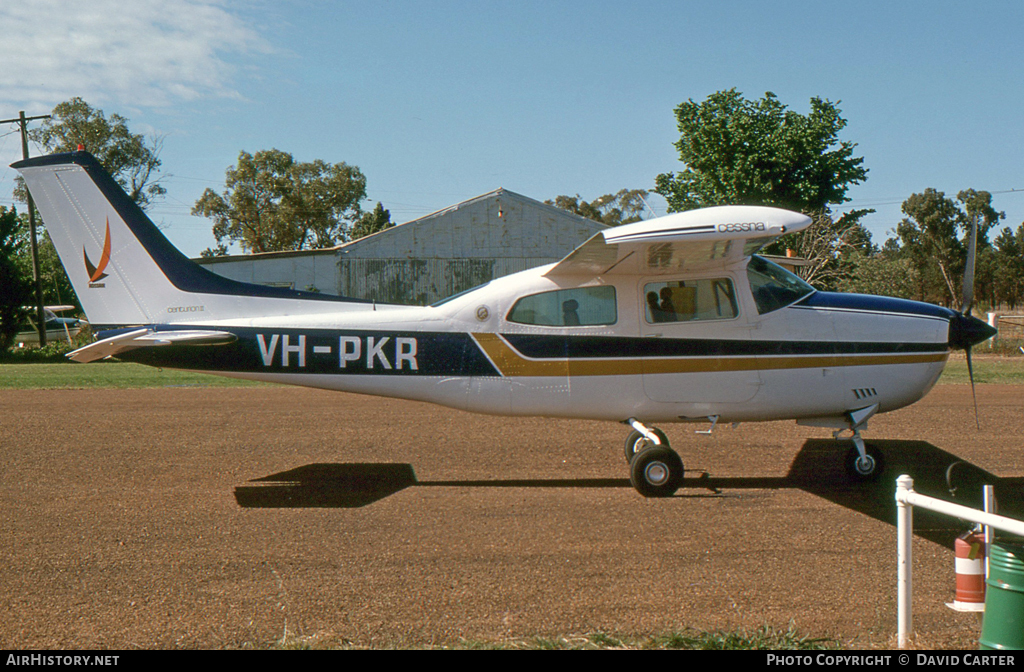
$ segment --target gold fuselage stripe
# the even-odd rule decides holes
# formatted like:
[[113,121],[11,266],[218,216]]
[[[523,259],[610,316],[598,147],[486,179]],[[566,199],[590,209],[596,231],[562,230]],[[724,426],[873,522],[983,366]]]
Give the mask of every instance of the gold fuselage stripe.
[[838,355],[775,355],[719,357],[675,357],[575,359],[533,359],[524,357],[508,344],[500,335],[492,333],[476,333],[472,336],[501,374],[507,377],[523,377],[594,376],[742,371],[912,364],[944,362],[948,358],[949,352],[902,354]]

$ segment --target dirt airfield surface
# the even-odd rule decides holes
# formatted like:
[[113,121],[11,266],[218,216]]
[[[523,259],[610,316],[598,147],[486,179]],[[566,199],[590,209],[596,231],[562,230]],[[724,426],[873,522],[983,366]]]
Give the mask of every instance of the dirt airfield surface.
[[[615,423],[478,416],[424,404],[286,387],[4,391],[0,395],[0,606],[0,648],[17,649],[264,647],[284,640],[386,647],[413,647],[593,633],[638,637],[695,629],[755,630],[763,625],[837,639],[848,648],[893,648],[896,628],[896,545],[894,481],[901,472],[914,476],[918,491],[977,506],[982,483],[996,483],[1002,513],[1022,514],[1024,386],[980,385],[978,391],[982,430],[975,430],[969,386],[943,385],[913,407],[873,419],[865,436],[885,454],[886,472],[878,484],[856,486],[847,479],[842,461],[850,442],[834,443],[829,432],[785,422],[718,427],[711,436],[696,435],[690,424],[663,427],[687,466],[686,485],[671,499],[645,500],[630,487],[622,447],[627,429]],[[914,551],[914,624],[920,648],[976,648],[981,618],[947,609],[955,591],[952,541],[967,525],[916,511]]]

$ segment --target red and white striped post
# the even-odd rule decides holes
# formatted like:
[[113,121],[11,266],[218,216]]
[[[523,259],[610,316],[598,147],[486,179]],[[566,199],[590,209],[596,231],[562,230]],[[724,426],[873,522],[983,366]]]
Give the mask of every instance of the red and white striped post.
[[985,605],[985,588],[986,572],[985,561],[987,552],[984,533],[980,531],[970,531],[957,538],[954,543],[956,588],[954,602],[946,604],[952,609],[963,612],[983,612]]

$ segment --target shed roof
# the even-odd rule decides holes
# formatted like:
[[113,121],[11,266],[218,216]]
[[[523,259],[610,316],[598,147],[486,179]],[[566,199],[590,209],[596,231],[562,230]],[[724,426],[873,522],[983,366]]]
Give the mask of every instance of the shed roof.
[[[581,228],[586,232],[592,233],[608,227],[602,223],[591,220],[503,188],[499,188],[478,196],[373,234],[329,248],[252,253],[201,258],[196,260],[203,264],[236,261],[242,258],[251,259],[297,257],[357,252],[362,248],[390,246],[399,239],[412,235],[414,243],[416,229],[428,229],[435,224],[449,219],[459,212],[469,213],[493,203],[497,206],[497,218],[504,219],[503,214],[515,208],[537,212],[539,216],[576,223],[578,232]],[[468,251],[478,253],[482,256],[493,255],[492,245],[471,244]],[[581,237],[579,233],[569,241],[569,250],[580,242]],[[508,240],[494,242],[507,249]],[[481,241],[467,241],[474,244]]]

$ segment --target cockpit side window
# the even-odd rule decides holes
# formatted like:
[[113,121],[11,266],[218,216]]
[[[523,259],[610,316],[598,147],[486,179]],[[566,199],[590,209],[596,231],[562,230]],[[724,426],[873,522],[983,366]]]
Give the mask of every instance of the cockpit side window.
[[643,287],[646,305],[646,319],[648,323],[682,322],[686,321],[731,319],[738,316],[739,311],[732,280],[728,278],[713,278],[707,279],[676,280],[663,282],[648,283]]
[[748,276],[754,300],[759,314],[764,314],[788,306],[817,290],[794,274],[775,264],[757,256],[752,256],[747,269]]
[[614,324],[617,320],[616,292],[614,286],[596,286],[544,292],[520,298],[509,312],[506,319],[510,322],[530,325],[547,326],[590,326]]

